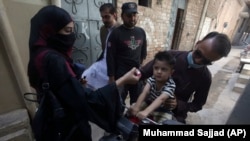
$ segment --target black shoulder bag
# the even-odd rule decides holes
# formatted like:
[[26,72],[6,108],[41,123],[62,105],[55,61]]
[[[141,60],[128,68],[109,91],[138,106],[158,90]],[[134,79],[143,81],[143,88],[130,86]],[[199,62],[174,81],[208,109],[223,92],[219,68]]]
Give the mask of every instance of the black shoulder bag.
[[[47,83],[45,80],[43,84],[42,82],[42,92],[36,94],[32,93],[26,93],[24,94],[24,98],[29,101],[36,102],[39,104],[33,120],[32,121],[32,128],[36,141],[62,141],[63,124],[62,124],[65,117],[65,113],[63,108],[59,101],[54,94],[50,89],[48,81]],[[27,98],[27,95],[37,95],[38,100],[34,100],[30,99]]]
[[[41,86],[42,91],[37,93],[25,93],[24,95],[24,99],[32,102],[36,102],[38,103],[38,107],[31,125],[36,141],[68,141],[75,130],[75,127],[66,125],[67,119],[65,111],[56,95],[51,91],[49,82],[48,81],[48,76],[46,71],[45,69],[43,80],[43,82]],[[37,96],[37,100],[27,98],[28,95],[33,95]]]

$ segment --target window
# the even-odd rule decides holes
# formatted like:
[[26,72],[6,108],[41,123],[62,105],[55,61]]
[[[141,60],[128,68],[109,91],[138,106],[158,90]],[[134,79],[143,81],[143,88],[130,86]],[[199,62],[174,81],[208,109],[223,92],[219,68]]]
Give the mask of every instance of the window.
[[152,2],[152,0],[138,0],[138,5],[142,6],[149,7],[151,8]]

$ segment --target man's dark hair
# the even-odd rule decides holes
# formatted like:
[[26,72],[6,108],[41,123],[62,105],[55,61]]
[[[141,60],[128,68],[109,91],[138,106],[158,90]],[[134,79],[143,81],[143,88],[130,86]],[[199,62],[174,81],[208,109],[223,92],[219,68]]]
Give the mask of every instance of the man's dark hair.
[[109,12],[112,14],[117,13],[116,7],[111,3],[105,3],[102,5],[101,6],[99,9],[100,12],[105,11],[103,10],[109,9]]
[[226,34],[215,32],[211,32],[207,34],[202,40],[203,41],[205,40],[214,38],[213,46],[213,50],[214,50],[220,55],[226,57],[229,53],[231,49],[231,44],[230,40]]
[[155,54],[154,61],[155,63],[156,60],[163,61],[167,62],[171,67],[172,68],[173,68],[176,62],[176,59],[167,51],[159,51],[159,52]]

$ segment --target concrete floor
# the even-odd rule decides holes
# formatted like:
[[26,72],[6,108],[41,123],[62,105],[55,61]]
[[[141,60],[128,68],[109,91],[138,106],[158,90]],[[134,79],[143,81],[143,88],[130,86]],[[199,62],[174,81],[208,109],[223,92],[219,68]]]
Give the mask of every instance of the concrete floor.
[[[226,123],[237,101],[244,89],[249,79],[250,66],[246,64],[241,73],[236,73],[237,68],[239,64],[239,57],[242,47],[234,46],[228,56],[214,63],[212,66],[209,66],[213,77],[213,79],[209,95],[207,101],[202,110],[196,113],[188,113],[187,124],[199,124],[203,125],[210,124],[218,124],[222,125]],[[92,132],[93,141],[98,141],[101,136],[103,135],[104,131],[96,126],[97,125],[92,124],[93,131]]]

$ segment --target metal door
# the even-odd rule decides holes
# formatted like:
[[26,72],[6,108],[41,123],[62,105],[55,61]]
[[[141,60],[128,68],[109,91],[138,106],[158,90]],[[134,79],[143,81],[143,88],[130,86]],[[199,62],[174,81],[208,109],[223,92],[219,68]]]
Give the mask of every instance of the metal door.
[[172,0],[172,4],[170,13],[170,17],[168,27],[168,29],[166,43],[166,50],[169,50],[171,46],[173,36],[174,32],[175,23],[176,21],[176,17],[178,5],[178,0]]
[[104,3],[113,3],[113,0],[61,0],[61,7],[70,13],[70,14],[73,18],[75,22],[75,30],[77,37],[76,41],[75,42],[72,54],[72,59],[73,57],[74,62],[78,62],[83,64],[88,67],[89,66],[94,62],[96,61],[102,50],[101,47],[100,34],[99,36],[100,31],[100,27],[101,27],[103,23],[102,22],[99,11],[99,7]]
[[[170,17],[168,27],[168,29],[166,43],[166,50],[167,50],[171,49],[172,43],[175,43],[171,40],[173,40],[173,38],[175,38],[175,40],[179,40],[180,37],[177,37],[179,36],[178,34],[174,35],[174,31],[177,30],[182,30],[180,29],[174,29],[177,28],[182,27],[177,25],[176,26],[176,22],[177,22],[177,24],[181,22],[181,19],[176,19],[178,18],[176,17],[181,15],[177,15],[178,9],[184,9],[185,11],[186,0],[172,0],[172,4],[170,13]],[[172,49],[176,49],[179,47],[172,47]],[[176,20],[178,20],[180,21],[176,21]],[[173,36],[177,36],[176,37],[175,37]]]

